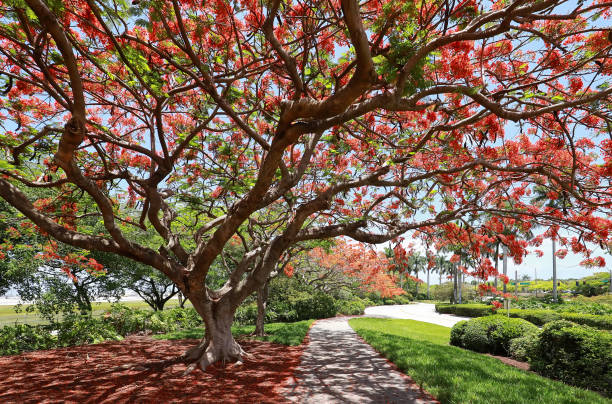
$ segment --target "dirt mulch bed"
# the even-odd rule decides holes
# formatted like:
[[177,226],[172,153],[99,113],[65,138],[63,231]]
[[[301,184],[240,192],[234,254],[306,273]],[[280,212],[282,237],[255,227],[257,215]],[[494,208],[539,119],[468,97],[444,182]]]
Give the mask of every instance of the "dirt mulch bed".
[[286,402],[279,393],[284,384],[288,383],[299,361],[303,346],[292,347],[257,341],[241,341],[241,346],[253,356],[245,360],[244,365],[209,368],[206,373],[196,370],[184,377],[185,365],[177,364],[163,370],[147,368],[126,370],[119,367],[123,365],[166,360],[181,354],[188,348],[196,344],[198,340],[157,340],[147,337],[130,337],[122,341],[34,352],[0,358],[0,403],[40,403],[63,402],[86,403],[160,402],[167,403],[233,403],[237,402],[260,403],[273,403]]
[[530,366],[529,363],[520,361],[507,357],[489,354],[486,354],[486,355],[497,359],[506,364],[525,371],[529,371]]

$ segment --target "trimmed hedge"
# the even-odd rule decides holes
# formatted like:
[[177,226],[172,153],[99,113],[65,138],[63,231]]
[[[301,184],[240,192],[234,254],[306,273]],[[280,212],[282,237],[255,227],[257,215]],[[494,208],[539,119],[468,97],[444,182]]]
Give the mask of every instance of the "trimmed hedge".
[[512,339],[509,344],[508,351],[509,356],[517,360],[525,362],[534,356],[537,347],[539,342],[539,336],[540,330],[532,334],[528,334],[524,336]]
[[[567,320],[579,324],[586,325],[605,330],[612,330],[612,315],[601,315],[587,314],[568,312],[558,312],[549,310],[511,309],[509,310],[510,317],[523,319],[539,326],[558,320]],[[436,304],[436,310],[438,313],[453,314],[460,316],[473,317],[479,317],[493,315],[492,306],[483,304],[462,304],[458,305],[444,304]],[[500,309],[497,313],[506,314],[506,310]]]
[[539,337],[539,341],[530,360],[531,369],[544,376],[563,381],[565,383],[598,391],[608,397],[612,397],[612,334],[585,326],[580,326],[566,320],[559,320],[546,324]]
[[455,305],[449,304],[436,304],[435,308],[436,312],[446,314],[452,314],[460,316],[471,317],[480,317],[494,314],[492,307],[494,306],[483,304],[459,304]]
[[511,340],[528,335],[532,335],[538,332],[538,328],[534,325],[525,320],[507,317],[502,315],[489,316],[476,318],[467,321],[461,321],[454,326],[451,331],[451,344],[475,351],[495,354],[508,355]]

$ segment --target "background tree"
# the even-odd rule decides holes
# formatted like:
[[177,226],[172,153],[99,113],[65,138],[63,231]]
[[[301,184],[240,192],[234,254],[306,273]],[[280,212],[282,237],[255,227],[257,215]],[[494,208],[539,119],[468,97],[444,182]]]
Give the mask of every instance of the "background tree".
[[[352,0],[325,3],[317,0],[254,2],[141,1],[135,4],[110,0],[62,1],[26,0],[0,2],[0,71],[4,81],[0,107],[2,157],[0,196],[46,234],[76,248],[112,252],[158,269],[176,284],[203,318],[206,326],[203,341],[182,358],[204,369],[213,361],[241,359],[243,352],[230,333],[233,316],[240,303],[264,284],[288,247],[304,241],[345,236],[361,242],[384,243],[415,229],[450,231],[453,222],[479,211],[526,222],[555,223],[577,233],[576,249],[588,255],[587,242],[609,239],[611,144],[608,134],[612,88],[607,83],[611,67],[609,30],[592,21],[609,17],[609,4],[597,1],[570,6],[563,1],[477,3],[377,1],[362,3]],[[542,183],[569,197],[573,207],[562,217],[530,204],[528,192]],[[263,212],[282,222],[272,240],[247,239],[248,225]],[[476,256],[495,230],[491,221],[460,230],[470,235],[470,252]],[[230,274],[212,271],[231,241],[242,238],[239,258]],[[55,197],[34,200],[18,187],[48,188]],[[154,247],[137,242],[137,232],[151,229],[160,236]],[[526,251],[518,242],[509,251],[516,258]],[[58,203],[64,208],[59,216],[47,208]],[[511,121],[519,134],[504,132]],[[98,227],[88,225],[92,218],[98,219]]]

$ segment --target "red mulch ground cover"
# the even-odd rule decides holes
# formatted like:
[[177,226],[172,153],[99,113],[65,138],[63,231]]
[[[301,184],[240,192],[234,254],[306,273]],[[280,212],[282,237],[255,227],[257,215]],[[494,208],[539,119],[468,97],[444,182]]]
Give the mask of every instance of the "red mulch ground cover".
[[130,370],[118,368],[123,365],[166,360],[181,354],[188,348],[196,344],[197,340],[158,341],[151,338],[133,336],[123,341],[34,352],[0,358],[0,403],[39,403],[62,402],[87,403],[121,403],[126,402],[149,403],[192,403],[277,403],[286,401],[280,394],[280,388],[289,381],[298,363],[303,346],[292,347],[257,341],[240,341],[243,348],[253,356],[240,366],[215,367],[204,373],[197,369],[187,376],[182,375],[186,365],[174,365],[161,371],[150,369]]

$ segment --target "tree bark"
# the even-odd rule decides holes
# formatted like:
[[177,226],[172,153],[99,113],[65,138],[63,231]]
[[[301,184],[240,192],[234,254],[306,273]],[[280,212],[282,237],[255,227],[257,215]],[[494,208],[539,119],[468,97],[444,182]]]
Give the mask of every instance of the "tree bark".
[[189,365],[185,373],[189,373],[197,367],[204,371],[211,365],[220,362],[224,364],[228,362],[234,362],[241,364],[246,353],[236,341],[231,332],[231,328],[234,318],[234,314],[237,306],[228,300],[222,300],[218,302],[202,302],[192,296],[188,296],[194,307],[204,320],[205,326],[205,335],[198,345],[188,350],[183,356],[183,361]]
[[265,317],[267,302],[269,291],[269,281],[267,281],[262,287],[258,289],[257,296],[257,307],[258,311],[257,315],[255,333],[256,336],[264,336],[265,332],[264,331]]

